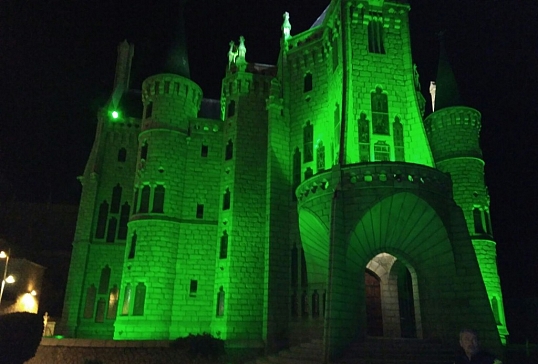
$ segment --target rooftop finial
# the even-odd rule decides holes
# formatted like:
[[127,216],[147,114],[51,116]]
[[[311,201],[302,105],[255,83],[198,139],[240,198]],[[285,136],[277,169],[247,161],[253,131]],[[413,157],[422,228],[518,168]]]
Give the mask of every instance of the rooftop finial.
[[286,11],[283,15],[283,19],[284,19],[282,27],[282,30],[284,38],[285,41],[292,36],[291,35],[291,24],[289,20],[289,13],[287,12]]

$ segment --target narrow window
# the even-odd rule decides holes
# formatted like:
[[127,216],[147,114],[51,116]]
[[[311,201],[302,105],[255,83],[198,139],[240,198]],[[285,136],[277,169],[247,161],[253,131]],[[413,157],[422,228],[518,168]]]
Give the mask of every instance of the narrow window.
[[367,118],[366,113],[362,112],[361,111],[359,121],[358,119],[359,131],[358,137],[359,143],[359,154],[360,162],[370,162],[370,123]]
[[150,193],[150,186],[146,185],[142,188],[141,197],[140,205],[139,212],[140,213],[148,213],[149,209]]
[[312,90],[313,88],[312,74],[309,71],[304,77],[304,92],[308,92]]
[[233,157],[233,143],[231,139],[230,139],[227,144],[226,146],[225,155],[225,160],[231,160]]
[[146,105],[145,112],[145,118],[150,118],[152,116],[152,112],[153,104],[154,103],[150,102]]
[[121,210],[119,224],[118,235],[118,239],[123,240],[125,240],[127,236],[128,227],[127,225],[129,218],[130,211],[130,207],[128,203],[127,202],[122,205]]
[[201,157],[207,157],[208,155],[208,146],[206,145],[202,145],[201,148]]
[[162,185],[157,185],[154,191],[153,208],[152,212],[155,213],[163,213],[164,204],[165,196],[165,187]]
[[223,234],[220,239],[220,246],[219,259],[225,259],[227,258],[228,244],[228,235],[226,229],[223,233]]
[[319,317],[320,313],[319,298],[319,294],[316,289],[314,292],[312,295],[312,317]]
[[383,91],[380,87],[376,87],[376,91],[371,93],[371,100],[373,132],[376,134],[389,135],[389,127],[388,104],[388,97],[386,93],[383,93]]
[[481,234],[485,233],[484,228],[482,221],[482,213],[480,209],[478,208],[474,208],[473,211],[473,215],[474,223],[475,233],[480,234]]
[[191,280],[190,283],[190,288],[189,293],[190,297],[196,297],[197,292],[198,284],[197,280]]
[[95,285],[92,284],[87,290],[86,297],[84,312],[83,317],[84,318],[88,319],[93,317],[97,291]]
[[175,94],[178,94],[179,95],[180,88],[180,84],[177,82],[175,82],[174,85],[174,90]]
[[305,163],[314,161],[313,160],[313,124],[312,126],[309,120],[306,125],[303,129],[303,150],[304,156],[303,162]]
[[497,325],[500,325],[501,323],[500,318],[498,301],[496,297],[493,297],[491,300],[491,305],[495,320]]
[[216,313],[218,317],[220,317],[224,316],[225,302],[225,293],[222,286],[221,286],[217,295],[217,311]]
[[109,221],[107,235],[106,242],[111,243],[113,243],[115,239],[117,227],[117,220],[115,217],[111,217]]
[[118,213],[121,201],[122,188],[119,183],[113,188],[110,210],[111,213]]
[[130,303],[132,291],[131,284],[127,284],[125,288],[123,301],[122,310],[122,315],[128,315],[129,313]]
[[111,290],[110,290],[109,294],[109,298],[108,309],[106,318],[109,319],[115,319],[117,310],[119,296],[119,292],[118,288],[115,284]]
[[230,188],[227,188],[225,194],[224,192],[223,201],[223,210],[228,210],[230,209],[231,201],[231,193],[229,189]]
[[293,176],[292,197],[293,201],[297,201],[296,190],[301,182],[301,164],[302,166],[301,159],[301,153],[299,149],[300,148],[296,148],[294,153],[293,160]]
[[399,117],[397,115],[393,124],[393,135],[395,151],[395,161],[405,161],[404,150],[404,143],[403,126]]
[[117,159],[120,162],[125,162],[126,160],[126,154],[127,152],[125,148],[121,148],[120,150],[119,148]]
[[136,213],[138,205],[138,200],[139,188],[137,187],[135,187],[133,202],[134,209],[133,207],[133,213]]
[[107,264],[101,271],[99,286],[98,291],[99,294],[106,294],[108,291],[109,284],[111,272],[111,269]]
[[97,303],[97,306],[95,320],[96,323],[102,323],[104,322],[106,306],[106,303],[104,298],[100,298]]
[[128,259],[134,259],[136,250],[137,235],[135,230],[132,236],[131,241],[130,248],[128,256]]
[[170,81],[165,81],[164,88],[164,90],[165,94],[169,94],[170,90]]
[[203,219],[204,213],[204,205],[202,204],[197,204],[196,214],[196,218],[199,219]]
[[99,239],[103,239],[105,235],[107,219],[108,219],[108,212],[109,206],[105,199],[101,204],[99,210],[96,229],[95,238]]
[[381,18],[375,20],[371,20],[368,25],[368,36],[369,52],[372,53],[385,54],[383,35],[383,23]]
[[235,100],[231,100],[228,104],[227,111],[227,116],[228,118],[234,116],[235,114],[235,107],[236,105]]
[[156,81],[158,82],[155,82],[154,87],[154,92],[157,96],[159,94],[160,82]]
[[145,160],[147,159],[148,151],[148,145],[147,141],[145,141],[141,148],[140,154],[140,158],[141,160]]
[[140,316],[144,315],[144,309],[146,293],[146,287],[144,283],[140,282],[137,286],[136,288],[134,302],[133,312],[133,316]]

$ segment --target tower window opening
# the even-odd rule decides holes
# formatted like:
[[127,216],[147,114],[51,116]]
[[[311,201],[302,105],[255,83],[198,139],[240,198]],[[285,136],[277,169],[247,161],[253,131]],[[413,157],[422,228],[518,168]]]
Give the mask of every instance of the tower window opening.
[[86,296],[85,306],[84,310],[83,317],[84,318],[88,319],[93,317],[94,313],[94,308],[96,299],[96,295],[97,291],[95,285],[93,284],[87,289]]
[[377,19],[371,20],[368,25],[368,47],[370,53],[385,54],[383,34],[383,22],[381,18]]
[[219,318],[220,317],[224,316],[225,304],[225,293],[223,288],[222,285],[219,289],[219,291],[217,294],[217,310],[216,314]]
[[146,287],[144,283],[140,282],[137,286],[135,291],[135,295],[133,309],[133,316],[143,316],[144,314],[144,310],[146,294]]
[[230,139],[227,144],[226,146],[225,155],[225,160],[231,160],[233,157],[233,141]]
[[228,104],[227,111],[227,117],[233,117],[235,114],[235,109],[236,105],[235,100],[231,100]]
[[308,72],[304,77],[303,92],[308,92],[312,90],[313,88],[313,78],[312,73]]
[[99,286],[98,291],[99,294],[105,294],[109,291],[108,290],[111,272],[110,266],[106,265],[101,271]]
[[204,215],[204,204],[197,204],[196,214],[196,218],[199,219],[203,219]]
[[486,233],[487,233],[491,235],[493,234],[491,224],[491,220],[490,215],[488,210],[484,211],[484,217],[486,229]]
[[169,94],[170,92],[170,83],[171,85],[170,81],[165,81],[164,88],[164,92],[165,94]]
[[95,320],[96,323],[102,323],[104,322],[106,306],[106,303],[104,298],[100,298],[97,303],[97,307],[96,311]]
[[201,148],[201,157],[207,157],[208,155],[208,146],[206,145],[202,145]]
[[318,173],[324,171],[325,167],[325,146],[324,146],[322,141],[321,140],[318,144],[317,149],[317,171]]
[[122,205],[120,215],[118,234],[118,239],[122,240],[126,240],[128,228],[127,224],[129,219],[130,210],[130,206],[127,202]]
[[227,188],[223,196],[223,210],[228,210],[230,209],[231,201],[231,193],[229,189],[230,188]]
[[190,286],[189,293],[190,297],[196,297],[198,285],[198,281],[196,280],[191,280],[190,282]]
[[151,190],[149,185],[145,185],[142,189],[141,195],[141,199],[140,204],[139,213],[148,213],[149,211],[150,194]]
[[99,210],[97,221],[96,231],[95,236],[96,239],[103,239],[105,235],[106,228],[106,224],[108,219],[108,212],[109,206],[105,199],[101,204]]
[[119,290],[118,288],[115,284],[111,290],[110,289],[109,296],[108,309],[106,318],[109,319],[115,319],[118,306]]
[[473,210],[473,216],[475,233],[479,234],[483,234],[485,233],[483,221],[482,216],[482,212],[479,208],[475,207]]
[[153,207],[152,212],[155,213],[163,213],[164,211],[165,191],[165,187],[162,185],[157,185],[154,190]]
[[135,190],[133,200],[133,213],[137,211],[138,203],[138,198],[139,188],[137,187],[135,187]]
[[135,231],[132,236],[131,241],[128,257],[128,259],[134,259],[136,251],[137,235],[136,231]]
[[309,167],[305,170],[304,175],[305,180],[306,180],[312,177],[313,176],[313,172],[312,168]]
[[156,83],[155,81],[154,88],[154,94],[157,95],[159,94],[160,84],[161,83],[157,81]]
[[111,217],[108,224],[108,228],[106,242],[111,243],[113,243],[115,239],[117,227],[117,220],[115,217]]
[[152,116],[152,112],[153,104],[154,103],[150,102],[146,105],[145,110],[145,114],[144,118],[146,119],[151,117]]
[[303,154],[304,152],[303,158],[304,156],[303,162],[305,163],[314,161],[313,160],[313,125],[312,125],[309,120],[306,125],[303,129]]
[[130,304],[132,292],[132,288],[130,283],[128,284],[127,284],[124,291],[124,295],[122,307],[122,315],[128,315],[129,313]]
[[140,158],[141,160],[145,160],[147,159],[148,151],[148,144],[145,140],[141,148],[140,154]]
[[118,150],[118,154],[117,158],[118,162],[125,162],[126,160],[126,156],[127,152],[125,148],[121,148]]
[[219,259],[225,259],[227,258],[228,244],[228,235],[226,229],[223,233],[223,234],[220,239],[220,246]]
[[390,135],[389,126],[388,98],[388,96],[383,91],[381,87],[376,87],[375,91],[371,93],[371,101],[373,132],[375,134]]
[[113,188],[110,210],[111,213],[118,213],[119,211],[121,200],[122,188],[119,183]]

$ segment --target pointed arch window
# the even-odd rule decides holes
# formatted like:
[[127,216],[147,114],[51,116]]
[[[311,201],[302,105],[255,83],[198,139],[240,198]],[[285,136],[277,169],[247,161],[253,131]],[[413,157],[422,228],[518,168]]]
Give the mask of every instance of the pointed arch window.
[[95,320],[96,323],[102,323],[104,322],[106,306],[106,302],[104,298],[99,298],[97,305]]
[[154,191],[153,208],[152,212],[155,213],[163,213],[164,204],[165,198],[165,187],[162,185],[157,185]]
[[137,235],[136,231],[135,230],[132,236],[128,257],[128,259],[134,259],[136,251]]
[[223,210],[228,210],[230,209],[231,201],[231,193],[229,188],[227,188],[223,196]]
[[146,287],[144,283],[140,282],[139,282],[136,288],[134,302],[133,312],[133,316],[140,316],[144,315],[144,309],[146,294]]
[[125,162],[126,160],[126,156],[127,152],[125,148],[120,148],[118,152],[118,154],[117,158],[118,162]]
[[141,194],[141,198],[139,210],[139,213],[148,213],[149,209],[150,198],[150,194],[151,190],[149,185],[145,185],[142,189]]
[[224,316],[225,304],[225,293],[223,288],[222,285],[219,289],[219,291],[217,294],[217,310],[216,314],[219,318],[220,317]]
[[108,218],[108,214],[109,206],[106,200],[101,203],[99,210],[96,229],[95,238],[99,239],[103,239],[105,236],[106,226]]
[[121,185],[118,183],[113,189],[110,210],[111,213],[118,213],[119,211],[121,201],[122,189]]
[[125,240],[127,236],[128,226],[127,226],[129,218],[130,210],[130,206],[126,201],[122,206],[121,208],[119,224],[118,235],[118,239],[123,240]]
[[111,269],[107,264],[101,271],[99,286],[98,291],[99,294],[106,294],[108,291],[109,284],[111,272]]
[[111,243],[113,243],[115,239],[117,227],[117,220],[115,217],[111,217],[109,220],[107,235],[106,242]]
[[119,290],[118,288],[115,284],[111,290],[110,289],[109,296],[108,309],[106,318],[109,319],[116,319],[117,307],[118,309]]
[[303,92],[308,92],[312,90],[313,88],[313,78],[312,73],[308,72],[309,73],[306,73],[304,77]]
[[313,125],[312,125],[309,120],[306,125],[303,129],[303,149],[304,157],[303,162],[305,163],[314,161],[313,160]]
[[124,291],[124,295],[123,299],[122,310],[121,314],[124,315],[128,315],[129,313],[130,304],[132,292],[132,289],[131,284],[127,284]]
[[228,235],[226,229],[223,233],[223,234],[220,239],[220,246],[219,259],[225,259],[227,258],[228,244]]
[[87,290],[86,294],[86,298],[84,311],[83,318],[84,318],[88,319],[93,317],[96,298],[97,290],[94,284],[92,284]]
[[233,141],[230,139],[227,144],[226,146],[225,155],[225,160],[231,160],[233,157]]

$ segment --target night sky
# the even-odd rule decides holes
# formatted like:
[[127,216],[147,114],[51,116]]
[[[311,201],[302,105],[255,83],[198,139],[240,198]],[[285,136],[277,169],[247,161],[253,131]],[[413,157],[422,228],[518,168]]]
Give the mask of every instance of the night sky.
[[[0,191],[9,191],[9,197],[25,201],[79,202],[80,187],[76,177],[82,173],[94,138],[97,110],[110,95],[114,78],[117,45],[125,39],[135,44],[132,81],[135,88],[146,77],[158,71],[177,22],[178,6],[175,1],[79,0],[1,0],[0,8]],[[465,104],[482,112],[481,144],[486,164],[486,180],[491,196],[491,216],[498,249],[498,261],[507,309],[516,309],[516,297],[538,297],[538,191],[538,153],[535,145],[538,138],[537,60],[538,56],[538,2],[531,0],[498,1],[494,0],[411,0],[411,23],[413,54],[420,76],[423,92],[427,92],[429,81],[435,79],[438,50],[437,31],[446,30],[446,45]],[[307,29],[328,5],[329,0],[254,0],[199,0],[188,2],[186,14],[186,28],[192,79],[202,87],[205,97],[218,98],[227,60],[228,43],[242,35],[246,38],[247,61],[274,64],[277,60],[283,12],[289,11],[293,35]]]

